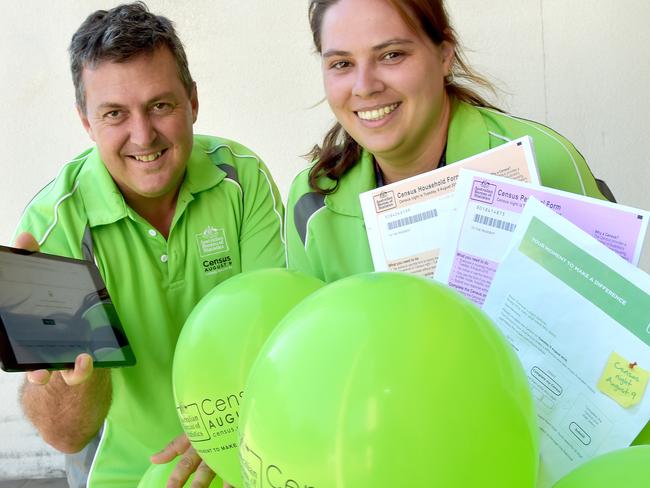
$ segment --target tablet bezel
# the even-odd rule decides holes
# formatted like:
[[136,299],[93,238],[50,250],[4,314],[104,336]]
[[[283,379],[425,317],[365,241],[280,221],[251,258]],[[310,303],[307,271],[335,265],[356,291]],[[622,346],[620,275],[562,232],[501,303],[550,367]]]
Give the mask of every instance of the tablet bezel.
[[[1,315],[0,317],[0,368],[7,372],[21,372],[40,369],[56,370],[65,369],[70,369],[74,367],[74,361],[56,362],[18,362],[5,324]],[[96,293],[102,297],[102,303],[111,302],[100,272],[93,262],[84,260],[31,251],[0,245],[0,253],[14,255],[18,260],[23,256],[31,256],[41,259],[72,263],[84,266],[93,282],[95,288],[87,290],[87,294]],[[118,344],[124,344],[119,348],[125,358],[122,360],[102,360],[95,357],[88,351],[93,357],[93,367],[119,367],[132,366],[136,364],[136,360],[125,331],[116,312],[114,318],[116,322],[110,322],[111,329],[117,329],[117,333],[113,331],[115,339]]]

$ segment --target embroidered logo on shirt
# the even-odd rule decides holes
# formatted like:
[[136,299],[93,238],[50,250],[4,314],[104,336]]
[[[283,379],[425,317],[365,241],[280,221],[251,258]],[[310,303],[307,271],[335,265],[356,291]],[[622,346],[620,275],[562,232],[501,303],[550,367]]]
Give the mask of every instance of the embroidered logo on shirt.
[[196,235],[196,238],[199,249],[200,256],[203,257],[219,253],[228,251],[229,249],[224,229],[222,228],[218,229],[209,225],[202,233]]
[[[196,235],[196,239],[199,251],[200,257],[203,258],[202,265],[205,275],[213,275],[231,269],[233,265],[231,254],[222,255],[230,250],[229,249],[224,228],[216,228],[212,226],[207,226],[204,231]],[[220,254],[220,256],[214,256]]]

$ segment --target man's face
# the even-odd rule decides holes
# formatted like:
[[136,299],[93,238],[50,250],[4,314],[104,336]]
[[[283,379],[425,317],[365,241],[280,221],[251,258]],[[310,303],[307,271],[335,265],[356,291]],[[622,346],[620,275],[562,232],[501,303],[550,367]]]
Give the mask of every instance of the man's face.
[[179,77],[175,60],[169,49],[163,46],[150,54],[141,55],[122,63],[103,61],[93,68],[84,68],[82,75],[86,101],[86,110],[79,113],[82,122],[91,139],[96,143],[103,162],[127,201],[131,203],[145,199],[163,200],[167,197],[174,197],[182,180],[193,143],[192,128],[198,114],[198,103],[195,88],[189,97]]

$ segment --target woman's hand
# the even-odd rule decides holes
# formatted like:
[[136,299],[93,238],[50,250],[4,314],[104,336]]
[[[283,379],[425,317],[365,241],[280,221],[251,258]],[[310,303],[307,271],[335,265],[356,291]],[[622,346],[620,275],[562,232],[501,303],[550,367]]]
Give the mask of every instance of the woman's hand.
[[[155,464],[162,464],[170,462],[178,456],[182,456],[167,482],[167,488],[182,488],[190,476],[194,473],[194,477],[191,484],[191,488],[207,488],[216,475],[211,469],[200,457],[191,444],[185,433],[183,433],[170,442],[166,447],[159,452],[150,457],[151,461]],[[229,484],[224,483],[224,488],[231,488]]]

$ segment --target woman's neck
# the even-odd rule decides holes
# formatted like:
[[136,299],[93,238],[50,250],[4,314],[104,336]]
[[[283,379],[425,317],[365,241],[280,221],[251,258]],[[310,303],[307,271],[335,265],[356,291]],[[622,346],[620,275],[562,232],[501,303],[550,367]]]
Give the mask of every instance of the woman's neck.
[[448,127],[450,119],[451,105],[449,97],[445,96],[440,116],[436,124],[430,132],[430,134],[425,144],[410,153],[401,155],[398,157],[388,157],[374,156],[382,172],[385,184],[388,184],[435,169],[438,167],[446,147],[447,141]]

